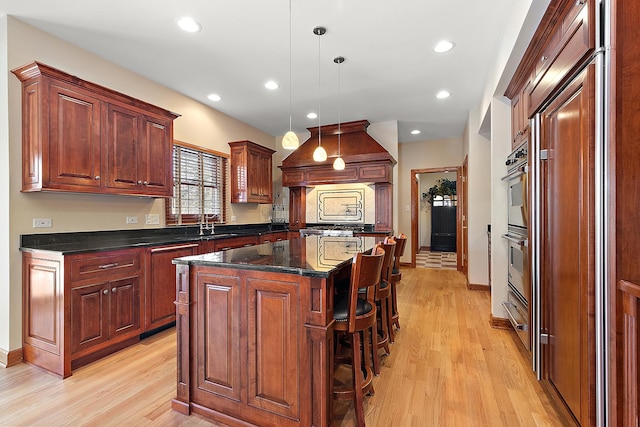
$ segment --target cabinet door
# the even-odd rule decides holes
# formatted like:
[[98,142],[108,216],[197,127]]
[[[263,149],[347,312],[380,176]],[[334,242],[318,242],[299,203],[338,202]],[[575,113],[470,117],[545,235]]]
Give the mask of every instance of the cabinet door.
[[290,187],[289,214],[289,225],[292,230],[298,230],[306,227],[306,187]]
[[49,146],[48,144],[49,163],[43,162],[44,176],[48,186],[77,191],[82,191],[82,187],[86,187],[89,192],[101,185],[101,151],[100,128],[101,101],[87,93],[72,90],[61,84],[53,84],[50,89]]
[[377,231],[387,231],[392,230],[392,213],[393,215],[392,207],[393,189],[392,184],[382,184],[378,183],[375,187],[375,225],[374,229]]
[[172,120],[155,117],[143,116],[142,124],[143,126],[137,152],[138,156],[138,184],[142,181],[142,191],[146,194],[162,196],[172,196],[173,190],[173,171],[171,162],[172,156]]
[[195,254],[199,244],[191,244],[187,245],[182,245],[154,248],[149,250],[148,255],[145,295],[145,331],[166,325],[176,320],[176,309],[175,305],[176,295],[176,267],[172,263],[172,259]]
[[247,163],[247,151],[241,147],[233,147],[232,145],[230,155],[231,187],[231,203],[240,203],[247,202],[247,194],[248,190],[247,185],[247,176],[248,172]]
[[550,153],[549,159],[542,162],[544,209],[543,213],[542,270],[541,303],[543,332],[549,335],[549,343],[543,346],[543,376],[581,425],[593,425],[595,389],[594,385],[595,371],[594,279],[595,275],[594,256],[594,145],[594,66],[590,64],[550,105],[542,114],[542,134],[541,147]]
[[102,283],[73,287],[71,289],[71,350],[72,354],[76,354],[107,341],[109,338],[108,326],[109,322],[109,293],[108,283]]
[[107,151],[106,155],[107,173],[107,186],[111,188],[130,190],[135,193],[139,190],[138,178],[137,145],[140,129],[140,115],[135,112],[120,106],[109,104],[107,107],[107,114],[106,145]]
[[140,308],[141,304],[140,297],[140,291],[139,276],[135,276],[110,282],[106,289],[110,293],[109,328],[109,338],[113,339],[123,335],[135,335],[141,333]]

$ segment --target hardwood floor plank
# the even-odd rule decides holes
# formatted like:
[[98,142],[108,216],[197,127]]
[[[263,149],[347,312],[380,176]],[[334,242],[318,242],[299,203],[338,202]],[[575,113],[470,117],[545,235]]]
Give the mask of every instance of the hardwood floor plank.
[[[458,271],[403,268],[403,280],[398,287],[398,300],[401,326],[389,355],[381,358],[381,374],[374,379],[375,395],[365,397],[365,418],[368,426],[510,426],[558,426],[563,424],[530,369],[530,363],[518,349],[513,331],[490,328],[490,297],[487,291],[468,291],[463,277]],[[171,329],[152,336],[131,347],[74,371],[72,376],[64,380],[36,367],[23,364],[0,370],[0,425],[23,426],[222,426],[196,415],[188,417],[171,410],[171,400],[175,395],[176,365],[175,359],[176,345],[175,330]],[[350,402],[335,403],[335,419],[331,427],[355,427],[354,409]]]

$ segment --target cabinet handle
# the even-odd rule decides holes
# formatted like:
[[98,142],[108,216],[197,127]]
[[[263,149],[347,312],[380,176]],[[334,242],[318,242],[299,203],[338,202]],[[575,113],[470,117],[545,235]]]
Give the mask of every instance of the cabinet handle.
[[543,55],[541,58],[541,62],[543,62],[547,60],[548,58],[548,56]]
[[144,185],[148,185],[148,181],[144,181],[143,184]]
[[140,180],[138,180],[137,183],[138,185],[142,185],[142,181]]
[[586,2],[586,0],[576,0],[576,6],[584,5]]
[[116,287],[113,287],[112,290],[113,293],[116,293],[117,289]]
[[254,245],[251,243],[246,243],[248,244],[244,244],[243,247],[247,247],[252,246]]
[[107,295],[109,291],[108,289],[104,289],[103,292],[104,295]]
[[97,268],[101,269],[106,269],[113,268],[118,266],[118,263],[110,263],[112,264],[107,264],[101,265]]
[[100,180],[100,176],[98,175],[99,176],[95,176],[94,179],[96,180]]

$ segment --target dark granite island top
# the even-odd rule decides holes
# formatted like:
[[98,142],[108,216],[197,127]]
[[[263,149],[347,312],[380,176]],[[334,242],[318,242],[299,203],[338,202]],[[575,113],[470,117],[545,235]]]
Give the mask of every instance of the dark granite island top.
[[346,237],[310,236],[304,238],[175,259],[177,296],[177,396],[172,402],[172,409],[185,414],[196,413],[228,425],[283,426],[328,426],[332,420],[333,350],[333,298],[335,278],[349,273],[353,254],[370,250],[380,238],[373,237]]
[[305,238],[294,239],[211,253],[174,259],[174,264],[181,264],[233,268],[316,277],[328,277],[332,273],[350,262],[356,252],[363,252],[371,250],[377,241],[382,240],[377,237],[352,236],[348,237],[316,236],[309,236]]

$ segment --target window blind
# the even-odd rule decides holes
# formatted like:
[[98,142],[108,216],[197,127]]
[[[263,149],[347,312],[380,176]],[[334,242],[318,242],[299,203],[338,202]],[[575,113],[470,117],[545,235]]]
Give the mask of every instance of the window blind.
[[200,149],[174,144],[173,152],[174,196],[166,204],[166,224],[170,225],[199,223],[205,215],[209,222],[224,223],[226,219],[225,207],[226,203],[226,170],[227,158]]

